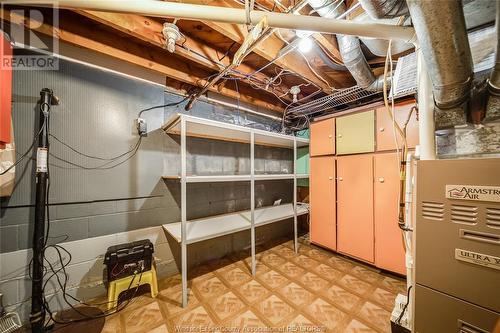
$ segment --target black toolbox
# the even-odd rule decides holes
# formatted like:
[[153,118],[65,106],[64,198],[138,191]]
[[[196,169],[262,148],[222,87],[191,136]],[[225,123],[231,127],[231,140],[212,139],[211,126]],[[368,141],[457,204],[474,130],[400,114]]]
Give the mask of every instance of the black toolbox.
[[138,241],[116,245],[108,248],[104,259],[104,263],[107,267],[107,282],[137,274],[142,272],[151,270],[151,267],[153,259],[154,247],[150,240],[147,239]]

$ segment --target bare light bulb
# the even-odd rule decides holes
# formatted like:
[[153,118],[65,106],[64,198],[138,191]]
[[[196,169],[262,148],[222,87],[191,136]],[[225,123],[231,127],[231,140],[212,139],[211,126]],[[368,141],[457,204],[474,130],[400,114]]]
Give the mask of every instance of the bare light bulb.
[[296,30],[295,33],[297,37],[301,38],[305,38],[311,36],[313,33],[311,31],[305,30]]
[[305,53],[309,52],[312,48],[313,44],[312,40],[308,37],[304,38],[302,38],[299,42],[298,47],[300,52]]

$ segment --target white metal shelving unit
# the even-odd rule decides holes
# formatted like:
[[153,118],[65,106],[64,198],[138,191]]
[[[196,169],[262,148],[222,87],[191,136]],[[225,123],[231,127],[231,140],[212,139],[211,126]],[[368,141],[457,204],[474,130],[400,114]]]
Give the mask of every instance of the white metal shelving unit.
[[[255,275],[256,260],[255,255],[255,227],[279,221],[288,218],[294,218],[294,246],[296,253],[298,249],[297,236],[297,216],[309,213],[307,205],[297,203],[297,179],[308,178],[309,175],[301,174],[296,174],[297,148],[310,145],[308,139],[260,130],[181,114],[176,114],[161,128],[168,134],[176,134],[180,136],[181,175],[164,175],[163,179],[180,181],[181,187],[181,222],[162,225],[163,229],[181,244],[182,305],[187,307],[187,245],[213,238],[246,230],[251,230],[252,275]],[[187,175],[187,140],[188,136],[250,144],[250,175]],[[235,181],[245,181],[250,182],[250,210],[187,221],[186,203],[187,197],[187,183],[206,182],[233,182]],[[255,145],[261,145],[293,149],[294,161],[294,173],[288,174],[256,174],[254,159]],[[278,180],[283,179],[293,180],[294,186],[293,203],[260,208],[255,208],[255,181]]]

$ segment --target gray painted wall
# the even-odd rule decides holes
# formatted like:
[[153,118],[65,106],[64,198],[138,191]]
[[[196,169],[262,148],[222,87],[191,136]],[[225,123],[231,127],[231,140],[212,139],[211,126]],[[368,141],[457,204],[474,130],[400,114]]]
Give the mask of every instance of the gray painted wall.
[[[180,219],[179,198],[180,184],[162,181],[161,174],[179,174],[179,138],[165,135],[159,128],[172,114],[184,111],[182,107],[160,108],[143,114],[148,122],[148,133],[136,155],[113,169],[101,169],[108,162],[81,156],[51,138],[50,172],[51,176],[50,197],[51,241],[76,240],[176,222]],[[164,93],[163,87],[128,78],[77,63],[61,61],[59,71],[15,71],[13,87],[13,120],[17,152],[24,152],[31,144],[38,117],[35,106],[42,88],[50,87],[61,100],[61,104],[51,109],[51,133],[68,144],[87,154],[100,157],[115,156],[132,148],[137,140],[134,121],[140,109],[180,100],[180,96]],[[1,199],[0,224],[0,252],[4,253],[30,247],[34,206],[34,181],[32,160],[20,164],[16,171],[16,187],[12,197]],[[188,141],[188,160],[189,172],[200,174],[220,173],[233,174],[249,173],[249,145],[191,138]],[[195,218],[249,208],[249,183],[228,183],[224,184],[191,184],[188,188],[188,218]],[[189,113],[201,117],[267,129],[277,125],[266,118],[199,101]],[[256,151],[256,167],[259,172],[280,172],[293,169],[291,150],[259,147]],[[256,205],[269,205],[279,197],[285,202],[292,201],[293,185],[290,181],[260,182],[256,186]]]

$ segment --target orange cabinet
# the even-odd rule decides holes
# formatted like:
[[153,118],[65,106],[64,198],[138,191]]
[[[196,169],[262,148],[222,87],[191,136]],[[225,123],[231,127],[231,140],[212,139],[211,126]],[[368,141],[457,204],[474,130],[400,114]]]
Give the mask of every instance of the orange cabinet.
[[336,204],[335,181],[335,157],[331,156],[321,156],[310,158],[310,204],[311,210],[310,239],[314,243],[336,251]]
[[339,252],[373,263],[374,261],[374,233],[373,210],[373,155],[357,155],[337,157],[337,247]]
[[[376,110],[376,129],[377,151],[393,150],[396,149],[394,139],[393,122],[384,105]],[[406,132],[408,147],[413,149],[418,143],[418,126],[417,115],[415,111],[413,111],[407,126]],[[402,128],[411,110],[416,105],[413,101],[396,105],[394,112],[396,121],[400,126]],[[396,132],[396,135],[399,145],[402,145],[400,136]]]
[[331,155],[335,154],[335,118],[328,119],[312,123],[310,126],[310,155],[312,156]]
[[374,159],[375,170],[374,195],[375,246],[375,265],[380,268],[395,272],[402,274],[406,274],[405,263],[405,256],[402,233],[398,225],[398,214],[399,178],[399,170],[397,154],[394,153],[375,154]]

